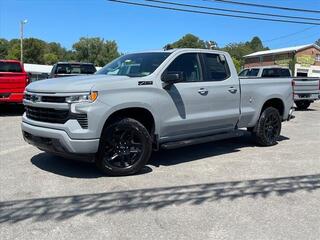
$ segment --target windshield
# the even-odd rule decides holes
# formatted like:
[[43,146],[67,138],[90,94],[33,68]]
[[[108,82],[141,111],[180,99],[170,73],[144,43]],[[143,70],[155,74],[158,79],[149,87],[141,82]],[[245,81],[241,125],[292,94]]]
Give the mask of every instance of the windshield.
[[92,74],[96,72],[94,65],[90,64],[58,64],[56,69],[56,73],[59,74]]
[[165,52],[154,52],[152,53],[143,53],[129,54],[122,56],[108,64],[96,73],[97,74],[116,75],[134,77],[141,77],[149,75],[155,71],[160,65],[171,53]]

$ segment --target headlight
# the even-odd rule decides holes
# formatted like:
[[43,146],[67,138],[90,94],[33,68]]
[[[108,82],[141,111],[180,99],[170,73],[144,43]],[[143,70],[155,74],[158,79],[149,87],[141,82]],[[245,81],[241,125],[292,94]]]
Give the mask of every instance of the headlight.
[[98,95],[98,93],[97,91],[93,91],[88,94],[75,95],[67,97],[66,98],[66,102],[69,103],[74,103],[89,102],[89,103],[93,102],[97,99]]

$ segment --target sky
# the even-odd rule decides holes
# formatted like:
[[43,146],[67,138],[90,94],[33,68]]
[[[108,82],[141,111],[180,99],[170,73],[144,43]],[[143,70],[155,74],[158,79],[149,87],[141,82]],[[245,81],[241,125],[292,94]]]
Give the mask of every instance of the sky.
[[[320,26],[313,26],[296,24],[268,22],[197,14],[187,13],[125,5],[104,0],[0,0],[0,38],[10,39],[19,38],[19,22],[24,19],[29,20],[25,27],[25,38],[34,37],[50,42],[54,41],[69,49],[82,37],[99,37],[109,40],[114,40],[118,43],[119,51],[123,53],[145,50],[161,49],[166,44],[177,40],[187,33],[191,33],[203,39],[216,41],[220,47],[233,42],[247,41],[258,35],[268,47],[273,48],[287,47],[312,43],[320,37]],[[232,5],[224,3],[187,0],[167,0],[167,1],[210,6],[215,7],[258,12],[264,12],[300,16],[315,17],[320,18],[320,14],[312,14]],[[320,10],[320,0],[239,0],[237,1],[310,9]]]

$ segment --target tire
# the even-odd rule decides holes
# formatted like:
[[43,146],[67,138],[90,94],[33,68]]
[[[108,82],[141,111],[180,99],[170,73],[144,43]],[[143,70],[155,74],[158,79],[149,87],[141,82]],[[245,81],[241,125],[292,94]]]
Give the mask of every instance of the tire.
[[296,101],[295,103],[297,107],[298,110],[304,110],[308,109],[309,105],[310,107],[311,102],[309,101]]
[[253,134],[257,143],[262,146],[272,146],[276,144],[281,132],[281,117],[278,110],[272,107],[267,107],[262,113],[254,129]]
[[130,118],[125,118],[114,123],[104,129],[101,137],[99,149],[97,156],[96,163],[97,167],[106,174],[110,176],[122,176],[135,174],[147,164],[152,152],[152,140],[148,131],[140,122]]

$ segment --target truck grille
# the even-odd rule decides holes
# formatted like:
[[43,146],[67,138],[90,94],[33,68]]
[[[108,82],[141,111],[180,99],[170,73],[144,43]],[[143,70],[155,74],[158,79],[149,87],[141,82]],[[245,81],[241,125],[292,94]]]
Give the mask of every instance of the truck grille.
[[62,124],[66,123],[69,119],[76,119],[80,125],[83,129],[87,129],[88,127],[88,123],[87,114],[80,114],[70,113],[69,110],[60,110],[49,108],[42,108],[36,107],[26,106],[26,114],[27,118],[37,121],[43,122],[54,123]]
[[65,101],[66,97],[49,96],[48,96],[42,96],[41,98],[42,102],[46,102],[61,103],[65,103]]
[[35,95],[25,94],[25,99],[31,101],[36,100],[40,102],[40,101],[42,102],[59,103],[65,103],[66,101],[65,102],[66,97],[58,96],[45,96]]
[[27,117],[33,120],[44,122],[54,123],[58,123],[63,124],[68,120],[69,110],[59,110],[47,108],[42,108],[26,106],[26,113]]

